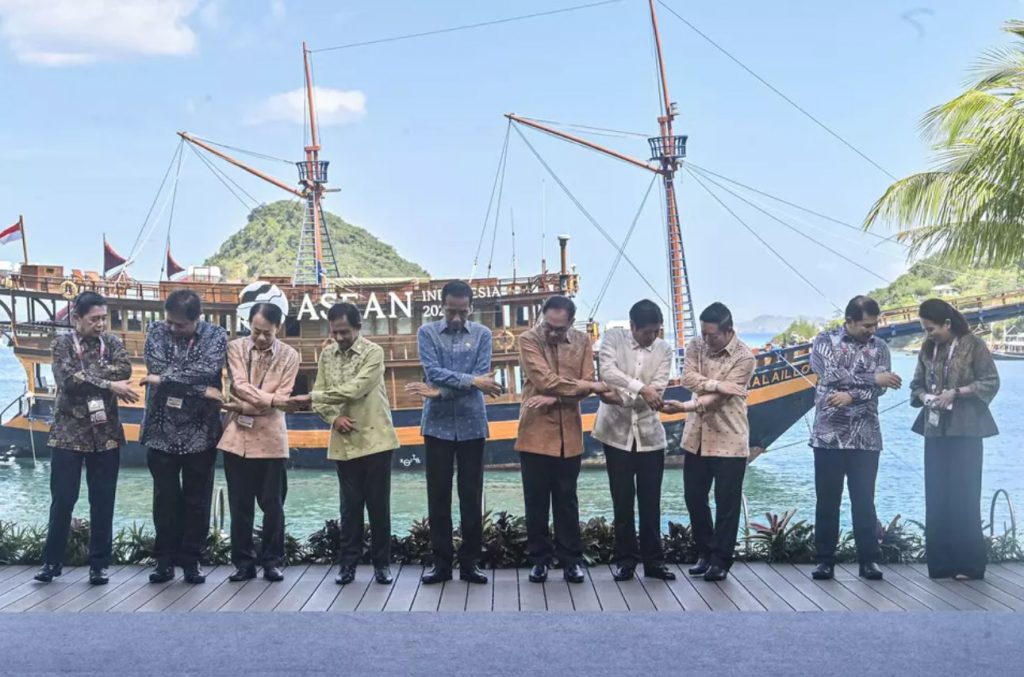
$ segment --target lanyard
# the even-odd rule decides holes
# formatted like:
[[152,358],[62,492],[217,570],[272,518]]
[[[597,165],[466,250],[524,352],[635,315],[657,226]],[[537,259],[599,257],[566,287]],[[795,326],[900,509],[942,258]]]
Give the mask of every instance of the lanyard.
[[[185,358],[187,359],[193,348],[195,341],[195,336],[193,335],[190,339],[185,351]],[[178,358],[179,348],[177,342],[173,343],[174,350],[174,354],[176,359]]]
[[[84,357],[84,349],[78,338],[77,331],[74,332],[72,332],[72,338],[76,353],[82,370],[85,371]],[[103,341],[102,336],[98,337],[100,345],[100,361],[103,362],[106,356],[105,342]]]
[[[933,348],[931,364],[928,370],[928,379],[933,393],[937,393],[939,389],[939,384],[936,378],[937,373],[936,364],[938,353],[938,344],[934,344]],[[943,365],[942,380],[943,386],[948,386],[949,373],[958,341],[958,336],[952,342]]]
[[[271,348],[271,358],[262,375],[259,383],[256,387],[261,390],[268,374],[270,372],[273,365],[273,361],[275,356]],[[252,384],[252,372],[253,354],[255,350],[254,346],[251,346],[249,352],[247,368],[247,380]]]

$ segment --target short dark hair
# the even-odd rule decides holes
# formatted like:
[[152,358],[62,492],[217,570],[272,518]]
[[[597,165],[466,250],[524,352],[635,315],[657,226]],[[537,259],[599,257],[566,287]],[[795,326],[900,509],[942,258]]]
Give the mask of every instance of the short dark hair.
[[568,297],[560,295],[555,295],[546,299],[542,307],[542,315],[549,310],[563,310],[567,311],[570,322],[575,318],[576,308],[575,303]]
[[256,303],[252,305],[249,315],[249,322],[251,323],[257,315],[261,315],[268,321],[277,326],[281,326],[283,319],[283,313],[281,308],[273,303]]
[[733,320],[731,312],[722,302],[714,302],[705,308],[699,316],[699,321],[717,325],[719,331],[729,331],[733,329]]
[[72,313],[78,317],[82,317],[89,312],[92,308],[107,305],[106,299],[101,295],[95,292],[89,291],[85,291],[78,295],[73,303]]
[[957,336],[963,336],[971,333],[970,326],[963,314],[946,301],[936,298],[925,300],[919,307],[919,317],[938,324],[943,324],[948,320],[951,325],[951,330]]
[[471,304],[473,300],[473,291],[469,284],[461,280],[451,280],[444,285],[441,294],[442,305],[448,296],[452,296],[458,298],[468,298]]
[[361,321],[362,317],[358,307],[350,303],[338,303],[331,306],[328,312],[328,322],[333,322],[344,317],[347,321],[349,325],[355,328],[361,328]]
[[655,303],[648,299],[643,299],[632,306],[629,312],[629,318],[635,327],[648,327],[654,325],[662,325],[664,322],[662,313],[660,307]]
[[164,307],[166,312],[184,316],[190,321],[195,321],[199,319],[201,312],[201,302],[199,297],[194,291],[187,289],[177,289],[169,294],[165,302]]
[[858,295],[851,299],[847,305],[845,311],[845,319],[851,321],[857,322],[863,320],[865,315],[875,317],[881,316],[881,311],[879,305],[874,299],[864,295]]

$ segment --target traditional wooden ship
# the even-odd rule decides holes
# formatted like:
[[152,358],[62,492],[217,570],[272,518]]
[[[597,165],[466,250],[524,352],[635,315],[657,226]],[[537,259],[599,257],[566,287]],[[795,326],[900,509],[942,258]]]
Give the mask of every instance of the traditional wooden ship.
[[[166,280],[142,282],[128,276],[126,261],[104,240],[104,271],[97,273],[31,262],[26,247],[23,265],[0,273],[0,330],[24,368],[28,388],[0,413],[0,451],[16,457],[44,457],[55,395],[50,368],[50,343],[56,333],[69,330],[69,303],[83,290],[97,291],[109,299],[111,330],[123,338],[133,361],[135,382],[144,375],[143,352],[146,328],[163,317],[163,301],[174,289],[190,288],[202,296],[206,321],[222,325],[232,338],[244,334],[248,307],[257,300],[287,299],[288,310],[282,339],[297,349],[303,359],[295,393],[306,393],[314,382],[317,359],[329,340],[325,309],[338,300],[354,302],[364,310],[363,335],[382,346],[387,360],[385,377],[401,447],[394,460],[398,468],[416,468],[422,464],[421,401],[405,392],[405,383],[422,380],[415,339],[419,325],[440,318],[440,291],[447,279],[343,277],[320,203],[328,189],[328,162],[320,159],[320,147],[308,48],[303,43],[309,134],[303,161],[296,162],[299,184],[289,184],[242,162],[226,152],[225,147],[180,131],[181,144],[211,155],[272,184],[304,202],[304,214],[294,273],[289,277],[265,277],[257,281],[224,281],[213,271],[194,267],[186,273],[166,249]],[[518,336],[538,322],[542,301],[551,294],[576,295],[580,282],[568,258],[568,237],[560,237],[560,266],[552,272],[542,262],[539,274],[504,278],[468,276],[476,293],[473,318],[493,331],[493,367],[508,393],[487,402],[490,434],[485,460],[490,467],[516,467],[518,457],[512,449],[517,430],[522,380],[517,351]],[[672,131],[677,108],[669,96],[654,0],[649,0],[661,98],[658,134],[649,139],[650,160],[637,159],[529,118],[508,113],[509,129],[522,127],[538,130],[653,173],[664,187],[671,316],[669,337],[681,362],[686,341],[697,334],[674,181],[686,154],[686,138]],[[810,369],[807,343],[755,351],[758,362],[749,390],[750,445],[755,451],[767,448],[812,408],[815,378]],[[308,467],[324,466],[329,426],[312,413],[302,412],[287,415],[293,466]],[[1024,315],[1024,291],[958,302],[972,324]],[[146,456],[138,441],[144,411],[136,405],[121,407],[128,443],[121,456],[126,465],[144,465]],[[885,314],[879,335],[886,339],[920,331],[915,308],[901,308]],[[669,436],[670,457],[678,455],[684,415],[661,416]],[[591,431],[599,401],[593,397],[582,402],[584,431]],[[585,462],[602,464],[601,447],[587,435]],[[674,380],[665,397],[685,401],[691,395]],[[25,233],[21,221],[0,234],[0,243]],[[583,328],[599,341],[596,323],[588,321]]]

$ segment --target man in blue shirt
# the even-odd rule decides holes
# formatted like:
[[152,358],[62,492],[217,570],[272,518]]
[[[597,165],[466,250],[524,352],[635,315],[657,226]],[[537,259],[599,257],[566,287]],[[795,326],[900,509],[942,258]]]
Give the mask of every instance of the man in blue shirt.
[[467,320],[472,311],[472,288],[463,281],[452,280],[442,288],[442,304],[446,318],[420,326],[417,338],[418,350],[426,382],[407,384],[406,390],[424,397],[421,431],[425,439],[428,510],[433,566],[422,578],[423,584],[435,584],[451,580],[454,556],[451,508],[454,466],[458,468],[458,489],[461,527],[463,539],[458,556],[460,579],[471,583],[486,584],[488,579],[478,566],[482,547],[483,450],[488,431],[484,394],[495,396],[504,391],[491,374],[492,337],[488,327]]

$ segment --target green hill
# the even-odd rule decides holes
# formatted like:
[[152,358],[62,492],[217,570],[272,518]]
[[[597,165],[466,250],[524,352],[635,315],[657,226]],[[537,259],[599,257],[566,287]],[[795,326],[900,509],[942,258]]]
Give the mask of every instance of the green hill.
[[[247,224],[224,242],[213,256],[206,260],[205,264],[219,266],[228,279],[248,280],[267,275],[289,276],[293,274],[303,213],[303,204],[283,200],[258,207],[249,214]],[[426,277],[430,274],[417,264],[402,258],[392,246],[381,241],[364,229],[350,224],[335,215],[325,211],[325,217],[342,276],[380,277],[399,276],[418,276]]]

